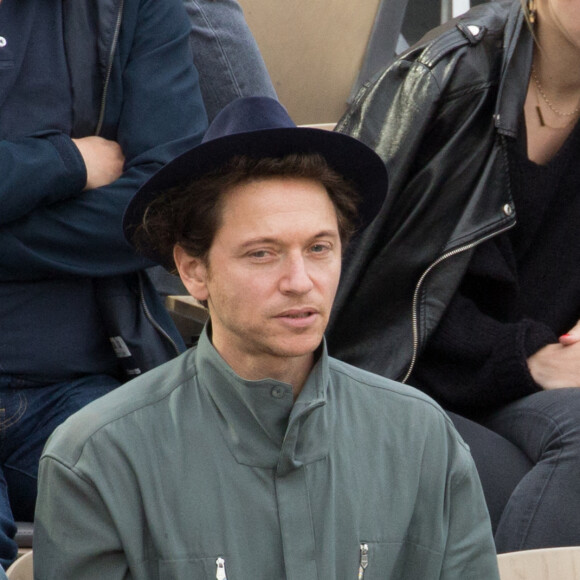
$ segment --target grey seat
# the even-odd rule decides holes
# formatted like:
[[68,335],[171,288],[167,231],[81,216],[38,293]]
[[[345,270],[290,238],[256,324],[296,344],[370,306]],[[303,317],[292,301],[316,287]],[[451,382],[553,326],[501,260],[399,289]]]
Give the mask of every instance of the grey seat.
[[17,544],[19,549],[28,549],[32,548],[33,538],[34,524],[31,522],[16,522],[17,528],[17,532],[15,538]]

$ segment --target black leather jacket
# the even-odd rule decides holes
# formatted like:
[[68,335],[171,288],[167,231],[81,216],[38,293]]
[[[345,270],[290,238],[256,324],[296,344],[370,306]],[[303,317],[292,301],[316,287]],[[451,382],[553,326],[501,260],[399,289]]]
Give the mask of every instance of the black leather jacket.
[[422,347],[437,325],[466,270],[475,246],[515,226],[515,212],[510,191],[506,140],[515,137],[525,101],[532,55],[532,38],[518,0],[510,0],[479,5],[461,17],[433,31],[388,68],[366,84],[338,126],[339,131],[357,137],[377,151],[388,167],[390,183],[381,211],[346,254],[341,284],[327,335],[332,355],[387,377],[406,380]]

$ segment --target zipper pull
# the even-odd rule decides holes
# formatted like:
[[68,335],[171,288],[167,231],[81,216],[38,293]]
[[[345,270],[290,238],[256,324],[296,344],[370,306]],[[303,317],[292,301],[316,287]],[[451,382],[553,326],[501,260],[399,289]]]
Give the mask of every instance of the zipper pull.
[[360,562],[358,576],[358,580],[363,580],[364,574],[369,562],[368,551],[369,553],[368,543],[360,543]]
[[216,561],[216,580],[227,580],[225,568],[225,562],[223,558],[219,557],[218,557]]

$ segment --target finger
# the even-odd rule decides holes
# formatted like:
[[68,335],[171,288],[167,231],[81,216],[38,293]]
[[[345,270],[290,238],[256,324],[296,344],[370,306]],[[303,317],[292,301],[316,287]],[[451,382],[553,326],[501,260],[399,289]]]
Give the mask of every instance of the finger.
[[570,332],[562,335],[559,338],[559,342],[560,344],[565,346],[569,345],[574,344],[580,340],[580,334]]
[[580,341],[580,320],[571,330],[559,337],[559,343],[563,345],[569,345],[574,344]]

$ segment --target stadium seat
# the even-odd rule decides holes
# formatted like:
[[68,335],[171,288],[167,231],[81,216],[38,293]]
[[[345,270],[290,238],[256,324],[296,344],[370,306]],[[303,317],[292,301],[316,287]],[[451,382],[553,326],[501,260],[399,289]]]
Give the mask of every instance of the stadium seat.
[[32,551],[28,551],[17,559],[8,569],[6,573],[8,580],[33,580],[33,555]]
[[506,553],[498,555],[498,561],[501,580],[576,580],[580,578],[580,547],[563,547],[561,548],[549,548]]

